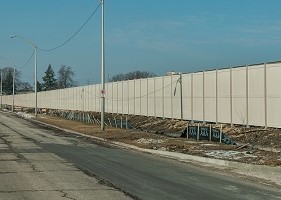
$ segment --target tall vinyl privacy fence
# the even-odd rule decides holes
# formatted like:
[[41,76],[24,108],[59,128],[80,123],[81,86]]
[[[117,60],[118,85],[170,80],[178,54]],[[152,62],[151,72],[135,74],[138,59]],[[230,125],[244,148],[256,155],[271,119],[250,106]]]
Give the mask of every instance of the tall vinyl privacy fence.
[[[125,81],[106,83],[106,93],[105,106],[106,112],[111,113],[139,115],[190,120],[201,121],[260,126],[281,128],[281,62],[270,63],[233,68],[177,75],[167,76]],[[100,98],[101,84],[91,85],[71,88],[42,92],[38,93],[38,108],[44,108],[70,110],[91,111],[100,112]],[[29,94],[15,95],[15,106],[34,107],[34,94]],[[3,104],[12,104],[12,96],[3,96]]]

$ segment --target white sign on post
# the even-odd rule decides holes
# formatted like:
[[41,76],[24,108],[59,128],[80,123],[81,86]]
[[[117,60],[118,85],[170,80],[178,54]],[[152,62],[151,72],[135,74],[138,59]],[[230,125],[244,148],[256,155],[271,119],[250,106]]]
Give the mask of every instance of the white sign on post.
[[106,90],[101,90],[101,97],[105,98],[106,96]]

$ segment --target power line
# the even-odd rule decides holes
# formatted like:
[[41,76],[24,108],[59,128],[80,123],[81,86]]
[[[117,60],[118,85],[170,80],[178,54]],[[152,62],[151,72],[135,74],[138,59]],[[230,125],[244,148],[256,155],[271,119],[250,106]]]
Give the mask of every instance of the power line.
[[23,66],[18,68],[18,69],[22,69],[26,67],[29,63],[35,52],[35,49],[32,54],[27,61]]
[[94,15],[97,11],[98,9],[101,5],[101,3],[100,3],[90,16],[80,28],[70,37],[64,42],[61,44],[53,48],[48,49],[44,49],[37,47],[35,47],[39,50],[44,51],[52,51],[57,49],[65,45],[66,44],[76,36],[84,27],[90,20]]

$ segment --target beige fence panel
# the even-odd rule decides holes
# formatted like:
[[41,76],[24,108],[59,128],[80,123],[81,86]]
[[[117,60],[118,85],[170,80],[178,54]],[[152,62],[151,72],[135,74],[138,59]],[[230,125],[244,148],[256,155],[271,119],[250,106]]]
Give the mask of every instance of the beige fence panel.
[[172,118],[172,98],[173,93],[172,88],[172,76],[164,76],[163,79],[164,83],[163,81],[164,101],[164,117],[167,118]]
[[155,77],[155,109],[154,107],[155,116],[160,117],[164,117],[164,99],[164,91],[163,89],[164,77]]
[[140,101],[140,114],[146,116],[148,116],[148,79],[140,79],[141,89],[141,91],[140,96],[141,94]]
[[113,99],[112,92],[113,92],[112,87],[112,83],[106,83],[105,86],[106,90],[105,99],[105,112],[110,113],[112,113],[112,97]]
[[113,113],[118,113],[118,94],[119,96],[118,91],[118,82],[114,82],[113,85],[113,89],[112,87],[113,93],[113,97],[112,95],[113,99]]
[[261,65],[251,66],[248,67],[249,81],[249,110],[248,108],[249,116],[249,125],[257,125],[257,126],[266,124],[265,123],[265,107],[264,101],[265,103],[265,98],[264,94],[265,90],[264,68],[264,64]]
[[218,122],[231,123],[232,108],[231,103],[231,85],[232,87],[231,81],[231,69],[226,69],[222,70],[218,70],[217,75],[218,75],[217,80],[217,86],[218,95],[217,93],[218,103],[218,111],[217,109],[218,115]]
[[97,84],[96,87],[96,110],[94,111],[99,112],[101,112],[101,87],[102,89],[101,84]]
[[181,88],[180,75],[172,75],[171,84],[171,93],[172,91],[171,96],[171,106],[172,104],[171,111],[171,118],[181,119],[181,91],[182,93]]
[[246,86],[247,85],[246,82],[247,81],[246,74],[246,67],[242,67],[240,68],[234,68],[232,71],[233,91],[232,89],[233,95],[233,123],[237,124],[241,124],[246,125],[247,123],[247,114],[246,95],[246,91],[247,93]]
[[204,73],[204,93],[205,101],[204,99],[205,117],[205,121],[212,122],[216,122],[217,120],[217,115],[216,117],[217,111],[216,97],[217,89],[216,91],[217,86],[216,75],[216,71],[208,71]]
[[148,82],[147,87],[148,85],[147,92],[148,93],[147,100],[148,100],[147,103],[148,104],[147,109],[148,109],[147,111],[147,115],[150,116],[155,116],[155,101],[156,103],[155,98],[155,78],[148,78],[147,80]]
[[122,107],[122,111],[123,109],[122,113],[124,114],[128,114],[129,110],[129,98],[128,85],[129,85],[128,81],[123,81],[122,84],[123,89],[122,94],[123,92]]
[[118,112],[118,114],[122,114],[123,112],[123,97],[124,93],[123,88],[123,81],[119,81],[118,83],[117,81],[118,89],[118,95],[117,102],[118,106],[117,106],[118,108],[117,114]]
[[134,97],[135,101],[135,107],[134,105],[135,109],[134,107],[135,111],[135,115],[140,115],[141,113],[141,79],[137,79],[136,81],[135,79],[135,91],[134,89],[135,95]]
[[192,105],[191,98],[192,100],[191,85],[192,87],[191,80],[191,74],[183,74],[182,77],[182,89],[183,95],[182,93],[183,103],[183,119],[187,120],[191,120],[192,118]]
[[203,86],[204,80],[203,78],[204,72],[200,72],[198,73],[194,73],[193,76],[193,108],[194,120],[197,120],[204,121],[204,111],[205,111],[204,107],[204,103],[203,98],[204,94],[203,90],[204,88]]
[[129,104],[128,108],[129,110],[129,114],[130,114],[134,115],[135,113],[135,80],[129,80],[128,83],[128,94],[129,92],[128,96],[129,94],[128,100],[129,98]]
[[281,63],[276,63],[274,64],[267,64],[267,69],[266,73],[267,77],[267,110],[268,126],[271,127],[276,127],[281,128]]

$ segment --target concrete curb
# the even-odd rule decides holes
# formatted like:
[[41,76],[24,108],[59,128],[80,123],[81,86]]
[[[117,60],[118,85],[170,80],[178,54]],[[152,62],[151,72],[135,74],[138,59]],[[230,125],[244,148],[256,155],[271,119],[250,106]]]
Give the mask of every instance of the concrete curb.
[[199,164],[207,164],[216,167],[224,167],[233,172],[248,176],[249,176],[265,180],[275,184],[281,187],[281,167],[275,167],[260,165],[249,164],[217,159],[197,156],[185,154],[181,153],[158,150],[140,148],[136,146],[123,143],[119,142],[113,142],[99,137],[88,135],[74,131],[69,130],[65,129],[49,124],[30,118],[32,119],[25,119],[30,121],[41,125],[46,127],[50,127],[59,130],[85,137],[91,138],[98,141],[107,143],[121,148],[137,150],[138,151],[155,155],[176,160],[183,162],[195,162]]

